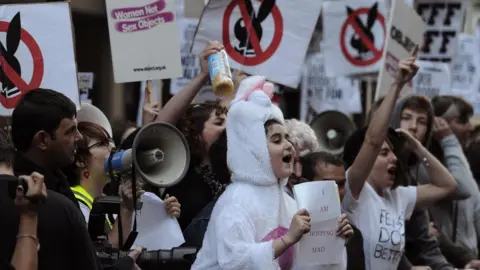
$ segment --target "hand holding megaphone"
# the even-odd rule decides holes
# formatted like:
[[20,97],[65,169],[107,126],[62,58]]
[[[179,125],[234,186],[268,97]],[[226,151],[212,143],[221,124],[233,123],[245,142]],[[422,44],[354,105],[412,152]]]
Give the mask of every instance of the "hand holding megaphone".
[[[119,191],[119,195],[122,199],[121,204],[124,207],[128,208],[129,210],[133,210],[133,198],[132,183],[133,179],[130,180],[132,181],[124,181],[120,184]],[[143,182],[136,179],[137,186],[136,197],[136,198],[140,198],[145,192],[146,191],[142,190]]]

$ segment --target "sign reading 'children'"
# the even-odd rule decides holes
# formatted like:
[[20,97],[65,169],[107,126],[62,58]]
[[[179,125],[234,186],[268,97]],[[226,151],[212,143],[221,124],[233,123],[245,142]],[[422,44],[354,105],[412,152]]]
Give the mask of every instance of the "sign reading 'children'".
[[120,32],[133,32],[137,31],[146,30],[161,24],[170,22],[174,21],[175,17],[174,12],[170,11],[165,11],[166,5],[166,0],[160,0],[140,7],[136,7],[120,8],[112,10],[111,15],[116,21],[115,26],[116,30]]
[[180,40],[175,12],[176,8],[175,0],[106,0],[114,75],[115,82],[120,83],[181,77],[182,73],[180,50]]

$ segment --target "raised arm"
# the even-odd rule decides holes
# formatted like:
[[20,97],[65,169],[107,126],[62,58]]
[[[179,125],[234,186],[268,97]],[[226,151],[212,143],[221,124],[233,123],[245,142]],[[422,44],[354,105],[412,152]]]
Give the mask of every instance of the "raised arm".
[[374,113],[366,133],[362,146],[351,167],[348,172],[348,182],[351,192],[354,199],[358,199],[367,178],[370,173],[374,163],[378,155],[382,145],[386,138],[392,112],[400,92],[405,84],[412,79],[419,68],[415,65],[416,54],[419,46],[416,46],[413,51],[412,56],[405,60],[400,61],[397,71],[396,77],[382,103],[378,109]]
[[184,88],[179,92],[172,97],[165,105],[159,113],[155,121],[168,123],[175,125],[180,118],[182,117],[189,105],[198,93],[204,84],[208,81],[209,77],[208,60],[208,56],[214,53],[223,49],[223,45],[216,41],[209,42],[209,43],[202,53],[200,55],[201,70],[199,74]]
[[427,171],[430,182],[429,184],[421,185],[417,187],[417,195],[416,206],[421,207],[428,206],[437,201],[446,197],[454,192],[457,185],[454,178],[438,159],[432,154],[417,140],[407,131],[400,129],[396,130],[407,140],[408,147],[424,165]]

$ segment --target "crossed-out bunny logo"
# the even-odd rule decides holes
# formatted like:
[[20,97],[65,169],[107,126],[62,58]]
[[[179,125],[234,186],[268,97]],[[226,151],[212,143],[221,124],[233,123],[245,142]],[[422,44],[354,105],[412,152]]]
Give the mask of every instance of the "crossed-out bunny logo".
[[149,29],[161,24],[173,22],[175,18],[174,12],[168,11],[164,11],[166,4],[165,0],[161,0],[139,7],[130,7],[113,9],[110,15],[115,21],[115,28],[118,32],[127,33],[141,31]]
[[[269,59],[278,49],[282,40],[283,30],[283,20],[282,15],[274,0],[233,0],[227,7],[223,16],[223,25],[222,40],[228,55],[237,62],[247,66],[255,66],[263,63]],[[274,31],[267,32],[263,30],[264,25],[271,23],[273,20]],[[261,2],[257,12],[254,8],[254,1]],[[233,15],[236,8],[240,13],[239,18]],[[233,35],[230,34],[233,30]],[[231,39],[234,35],[234,40]]]
[[[44,68],[43,57],[39,47],[35,40],[26,30],[22,29],[21,14],[19,11],[10,21],[0,21],[0,33],[6,33],[4,41],[0,41],[0,102],[4,108],[10,109],[14,108],[23,94],[33,89],[40,87],[43,78]],[[33,60],[33,67],[27,67],[19,60],[19,56],[17,52],[19,48],[22,44],[27,47]],[[23,77],[27,77],[21,72],[26,73],[31,73],[31,77],[30,82],[26,82]]]
[[[374,64],[382,58],[384,41],[386,34],[386,29],[384,16],[378,12],[378,2],[375,2],[370,8],[362,7],[354,10],[352,7],[346,6],[347,19],[341,28],[340,41],[341,49],[346,59],[352,64],[356,66],[368,66]],[[383,33],[382,37],[373,33]],[[380,28],[382,31],[375,31],[375,28]]]

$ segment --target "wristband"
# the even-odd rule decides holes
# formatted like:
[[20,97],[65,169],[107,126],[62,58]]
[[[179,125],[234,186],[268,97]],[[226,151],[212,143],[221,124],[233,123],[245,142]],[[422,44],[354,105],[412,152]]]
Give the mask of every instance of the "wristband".
[[29,238],[34,240],[37,244],[37,251],[41,250],[40,249],[40,244],[38,239],[35,235],[23,234],[22,234],[17,236],[17,239],[22,238]]

